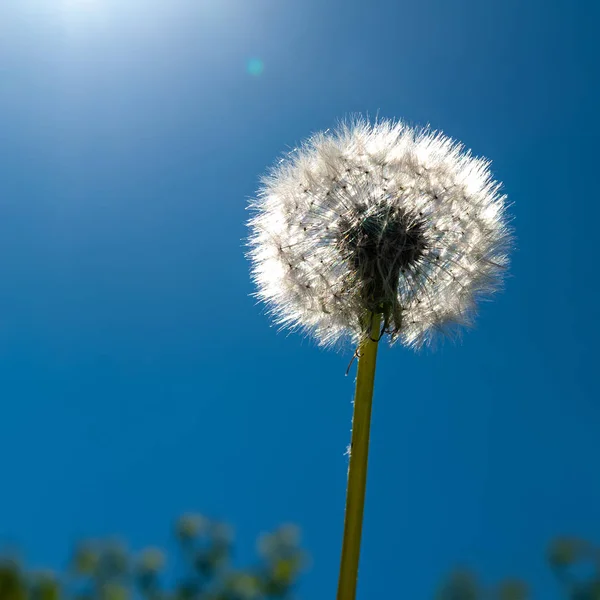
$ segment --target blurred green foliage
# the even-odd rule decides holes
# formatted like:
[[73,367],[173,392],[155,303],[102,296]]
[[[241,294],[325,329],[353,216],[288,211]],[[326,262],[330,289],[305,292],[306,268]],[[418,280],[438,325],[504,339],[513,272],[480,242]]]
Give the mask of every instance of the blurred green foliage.
[[65,574],[26,571],[16,559],[0,559],[0,600],[286,600],[290,598],[299,574],[306,564],[306,556],[299,547],[299,532],[294,526],[283,526],[273,533],[261,536],[258,543],[260,559],[255,566],[242,570],[234,568],[231,561],[233,536],[229,527],[197,515],[187,515],[178,521],[175,528],[177,546],[176,559],[172,561],[158,548],[148,548],[134,556],[123,544],[114,541],[86,542],[77,546]]
[[[187,515],[178,520],[175,527],[176,552],[170,558],[159,548],[149,548],[135,554],[117,541],[88,541],[77,546],[65,573],[33,572],[24,569],[18,560],[0,558],[0,600],[290,600],[300,574],[307,565],[307,557],[300,547],[299,530],[293,526],[283,526],[274,532],[260,537],[257,546],[259,559],[253,567],[241,570],[234,568],[232,563],[233,533],[227,525],[209,520],[199,515]],[[556,540],[548,548],[547,559],[566,600],[600,600],[600,549],[580,539],[563,537]],[[456,571],[439,590],[435,600],[532,600],[534,596],[525,583],[518,580],[506,580],[495,586],[486,586],[470,571]]]
[[[562,597],[568,600],[600,600],[600,550],[582,539],[563,537],[555,540],[550,544],[547,554],[548,562],[562,590]],[[505,581],[499,585],[491,587],[482,585],[474,575],[467,571],[458,571],[443,585],[438,595],[438,600],[531,600],[534,596],[525,583],[517,580]]]

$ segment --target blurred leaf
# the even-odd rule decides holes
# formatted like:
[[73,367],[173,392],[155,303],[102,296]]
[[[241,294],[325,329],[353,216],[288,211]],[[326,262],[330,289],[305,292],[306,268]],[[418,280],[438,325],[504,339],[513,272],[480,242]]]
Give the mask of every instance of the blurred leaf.
[[570,600],[600,600],[600,581],[595,581],[573,592]]
[[53,573],[50,572],[46,573],[39,573],[33,578],[33,582],[31,586],[31,594],[32,600],[60,600],[61,596],[61,591],[59,583]]
[[0,600],[27,600],[26,595],[19,568],[17,564],[9,561],[0,561]]
[[144,572],[149,572],[158,573],[164,568],[166,561],[164,553],[159,548],[146,548],[140,555],[138,559],[138,569]]
[[126,548],[121,542],[115,541],[111,541],[106,543],[101,554],[97,570],[102,577],[115,578],[125,576],[129,570],[130,559]]
[[273,577],[280,582],[287,585],[294,579],[300,568],[300,560],[296,557],[292,557],[290,558],[277,560],[274,565],[272,571]]
[[478,600],[480,597],[480,589],[477,580],[473,574],[467,571],[456,571],[451,577],[447,583],[443,586],[438,595],[438,600]]
[[523,582],[514,580],[516,581],[506,581],[501,584],[498,590],[498,600],[527,600],[529,597],[528,586]]
[[128,600],[130,596],[129,590],[123,585],[115,583],[110,582],[102,585],[100,595],[101,600]]
[[254,600],[261,597],[261,585],[259,579],[254,575],[243,572],[235,572],[228,575],[225,581],[224,587],[224,591],[228,594],[240,600]]
[[553,541],[550,545],[548,551],[548,559],[551,565],[555,568],[562,568],[567,567],[584,557],[585,554],[589,547],[587,543],[576,538],[562,537]]
[[200,586],[198,582],[188,581],[178,583],[176,587],[175,597],[179,600],[190,600],[197,597],[200,592]]
[[92,575],[96,570],[99,560],[99,552],[89,544],[81,544],[76,549],[72,561],[72,565],[75,572],[81,575]]
[[176,531],[176,535],[180,541],[191,541],[207,531],[209,523],[204,517],[198,514],[189,514],[183,516],[177,521],[175,529]]

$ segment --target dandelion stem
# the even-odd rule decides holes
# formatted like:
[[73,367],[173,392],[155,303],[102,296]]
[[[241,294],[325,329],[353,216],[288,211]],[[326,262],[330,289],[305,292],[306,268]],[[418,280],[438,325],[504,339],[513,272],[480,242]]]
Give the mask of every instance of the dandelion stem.
[[370,335],[365,337],[359,347],[359,354],[353,415],[344,528],[340,571],[337,596],[337,600],[355,600],[356,592],[366,485],[371,413],[378,342],[380,336],[381,314],[371,314],[370,319]]

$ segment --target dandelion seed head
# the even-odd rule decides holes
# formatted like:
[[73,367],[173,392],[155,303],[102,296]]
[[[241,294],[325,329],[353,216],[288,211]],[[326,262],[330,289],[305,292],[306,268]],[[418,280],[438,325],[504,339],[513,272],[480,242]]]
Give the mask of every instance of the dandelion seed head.
[[432,341],[437,333],[445,333],[472,322],[477,300],[500,288],[507,265],[511,239],[500,184],[492,179],[489,160],[474,157],[456,142],[440,133],[412,128],[401,122],[353,120],[331,131],[316,134],[277,163],[263,179],[256,198],[251,201],[249,252],[258,298],[266,303],[279,325],[303,330],[327,346],[349,337],[356,343],[366,334],[365,314],[380,312],[391,341],[417,347]]

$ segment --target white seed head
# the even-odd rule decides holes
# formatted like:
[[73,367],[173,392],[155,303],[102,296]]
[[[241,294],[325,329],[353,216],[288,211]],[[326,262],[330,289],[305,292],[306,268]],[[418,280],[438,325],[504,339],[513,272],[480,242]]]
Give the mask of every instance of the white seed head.
[[359,119],[341,125],[333,132],[318,133],[281,160],[263,179],[257,196],[251,203],[249,251],[258,298],[266,302],[279,325],[305,330],[323,344],[333,344],[347,336],[359,342],[367,333],[366,315],[379,311],[392,341],[400,340],[407,346],[419,346],[431,342],[436,332],[450,332],[458,325],[470,325],[477,299],[499,288],[507,265],[511,236],[505,213],[505,196],[499,192],[500,184],[493,180],[487,160],[473,157],[464,147],[438,132],[413,129],[402,123],[383,120],[372,123]]

